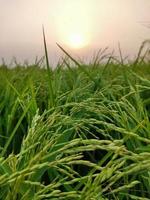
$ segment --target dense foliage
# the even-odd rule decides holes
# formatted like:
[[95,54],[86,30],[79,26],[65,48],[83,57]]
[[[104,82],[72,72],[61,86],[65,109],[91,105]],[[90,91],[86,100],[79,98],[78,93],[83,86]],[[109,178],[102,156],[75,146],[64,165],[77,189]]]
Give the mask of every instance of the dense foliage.
[[105,64],[101,64],[97,61],[87,66],[80,64],[74,62],[77,66],[65,59],[55,70],[47,70],[35,65],[29,67],[17,66],[12,69],[8,69],[7,66],[1,66],[0,71],[0,184],[0,200],[41,200],[48,199],[103,200],[111,199],[118,200],[124,200],[133,199],[137,200],[150,199],[150,64],[143,61],[129,63],[117,62],[110,59]]

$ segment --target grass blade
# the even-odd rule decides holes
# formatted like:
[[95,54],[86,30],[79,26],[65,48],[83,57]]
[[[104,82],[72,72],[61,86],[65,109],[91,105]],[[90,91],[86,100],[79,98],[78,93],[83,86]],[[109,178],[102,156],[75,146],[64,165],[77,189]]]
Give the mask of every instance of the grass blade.
[[44,46],[45,54],[46,62],[47,70],[48,78],[49,88],[48,86],[49,90],[49,96],[50,100],[49,104],[49,108],[54,106],[54,94],[52,82],[52,71],[49,64],[48,53],[45,34],[44,26],[42,27],[43,29],[43,38]]

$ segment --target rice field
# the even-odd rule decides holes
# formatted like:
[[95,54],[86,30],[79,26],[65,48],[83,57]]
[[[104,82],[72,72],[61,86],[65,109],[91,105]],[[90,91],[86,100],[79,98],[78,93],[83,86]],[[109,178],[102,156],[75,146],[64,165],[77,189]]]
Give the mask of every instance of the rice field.
[[[88,66],[75,60],[61,47],[68,57],[59,63],[56,68],[52,70],[46,54],[46,64],[36,63],[28,67],[17,64],[15,68],[10,69],[4,63],[0,68],[0,182],[0,200],[32,200],[61,199],[68,200],[72,199],[77,200],[149,200],[150,198],[150,63],[139,57],[134,61],[124,63],[124,59],[116,60],[113,56],[108,56],[107,62],[102,62],[104,52],[101,52]],[[45,53],[47,48],[45,40]]]

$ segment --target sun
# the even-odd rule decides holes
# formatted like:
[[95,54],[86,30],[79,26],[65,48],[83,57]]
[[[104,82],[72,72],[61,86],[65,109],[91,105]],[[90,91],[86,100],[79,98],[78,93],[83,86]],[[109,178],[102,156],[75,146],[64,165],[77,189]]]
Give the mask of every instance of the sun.
[[87,46],[88,42],[86,39],[86,38],[83,34],[77,33],[72,33],[74,34],[70,34],[70,36],[68,38],[68,43],[67,41],[68,45],[69,46],[75,49],[79,49],[84,47]]
[[61,34],[60,40],[62,44],[64,44],[73,49],[80,49],[84,48],[88,46],[90,42],[90,39],[87,33],[83,31],[76,32],[73,30],[68,30],[68,32],[66,32],[63,34]]
[[82,0],[63,0],[64,4],[63,3],[63,7],[61,6],[57,13],[59,13],[56,17],[55,19],[56,35],[58,39],[58,42],[69,47],[73,49],[78,49],[85,48],[91,44],[92,38],[92,28],[91,11],[92,1]]

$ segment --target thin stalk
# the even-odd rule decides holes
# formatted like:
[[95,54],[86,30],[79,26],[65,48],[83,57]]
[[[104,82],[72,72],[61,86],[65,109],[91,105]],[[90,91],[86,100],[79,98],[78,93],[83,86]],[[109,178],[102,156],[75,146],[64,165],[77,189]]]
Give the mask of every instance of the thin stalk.
[[54,106],[54,94],[52,82],[52,71],[49,64],[48,53],[47,47],[45,34],[44,27],[43,25],[42,29],[43,27],[43,36],[44,48],[45,52],[46,64],[47,69],[48,81],[49,85],[48,83],[49,88],[48,86],[49,92],[49,99],[50,97],[49,105],[48,107],[50,108]]
[[95,84],[97,84],[96,80],[92,77],[90,73],[81,65],[80,64],[80,63],[75,60],[66,50],[57,43],[56,43],[59,48],[73,61],[79,68],[80,69],[92,80]]

